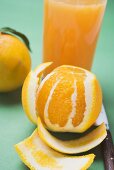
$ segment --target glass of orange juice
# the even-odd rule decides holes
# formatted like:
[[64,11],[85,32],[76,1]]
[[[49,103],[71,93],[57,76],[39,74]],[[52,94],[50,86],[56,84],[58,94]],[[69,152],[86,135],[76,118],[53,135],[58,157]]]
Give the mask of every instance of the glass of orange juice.
[[73,65],[81,67],[90,70],[92,66],[93,59],[98,37],[100,30],[103,17],[107,1],[108,0],[44,0],[44,25],[43,46],[43,62],[53,61],[54,62],[51,69],[64,64]]

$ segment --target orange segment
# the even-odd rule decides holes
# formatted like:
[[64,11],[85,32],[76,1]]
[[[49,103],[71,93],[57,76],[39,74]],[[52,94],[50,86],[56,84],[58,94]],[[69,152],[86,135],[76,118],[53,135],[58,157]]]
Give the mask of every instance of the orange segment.
[[[52,87],[53,86],[56,79],[56,75],[53,75],[53,73],[48,74],[44,79],[43,79],[37,92],[36,99],[36,109],[42,119],[43,122],[44,116],[44,110],[45,104],[47,100],[49,94]],[[48,86],[47,84],[48,82]]]
[[[74,91],[74,88],[72,84],[73,84],[74,79],[72,77],[70,81],[67,79],[68,74],[64,76],[64,79],[61,79],[57,85],[51,97],[52,97],[53,100],[50,101],[48,109],[48,117],[51,123],[53,124],[57,124],[61,127],[64,127],[65,126],[67,122],[69,117],[69,113],[72,112],[71,94],[72,95]],[[65,87],[64,89],[62,88]],[[65,94],[65,99],[64,97]],[[55,102],[56,100],[56,104]],[[65,104],[62,104],[63,103]]]

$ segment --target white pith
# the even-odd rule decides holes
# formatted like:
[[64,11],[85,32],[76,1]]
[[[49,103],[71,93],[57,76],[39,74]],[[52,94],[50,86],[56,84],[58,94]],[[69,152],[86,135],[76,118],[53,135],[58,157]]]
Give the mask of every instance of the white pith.
[[27,96],[28,94],[28,101],[29,111],[31,114],[30,115],[34,121],[35,122],[37,123],[36,106],[36,102],[35,104],[36,98],[36,93],[39,85],[38,84],[39,78],[35,76],[33,72],[31,72],[30,77],[30,81],[28,87],[28,91]]
[[30,119],[33,123],[37,124],[37,114],[38,114],[36,110],[36,96],[39,86],[40,77],[41,77],[43,70],[45,70],[48,66],[52,64],[52,62],[46,62],[48,63],[41,64],[33,71],[30,72],[28,76],[29,76],[29,82],[27,82],[27,84],[24,90],[27,92],[23,94],[26,95],[22,97],[26,99],[23,100],[26,100],[22,103],[26,103],[23,106],[25,110],[26,113],[27,111],[27,114]]
[[54,73],[55,72],[52,72],[46,76],[42,81],[38,89],[37,94],[39,93],[45,83]]
[[45,62],[47,63],[40,64],[34,71],[34,75],[37,76],[41,73],[48,67],[53,63],[51,62]]

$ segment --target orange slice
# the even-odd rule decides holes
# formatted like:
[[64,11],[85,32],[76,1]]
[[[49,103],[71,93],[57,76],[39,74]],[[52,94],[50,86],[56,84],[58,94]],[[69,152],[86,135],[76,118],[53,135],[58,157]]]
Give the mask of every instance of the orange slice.
[[61,153],[74,154],[81,153],[89,150],[95,147],[101,143],[105,138],[107,134],[106,127],[104,123],[102,124],[94,130],[92,131],[88,134],[83,137],[81,137],[81,138],[68,141],[63,141],[59,139],[58,139],[49,133],[46,128],[45,129],[40,119],[39,117],[38,120],[38,132],[41,139],[49,146],[55,150],[61,152]]
[[15,148],[19,156],[24,163],[32,170],[70,170],[68,169],[77,170],[87,170],[91,165],[92,164],[95,157],[95,155],[93,154],[91,154],[83,156],[70,156],[63,154],[57,152],[47,146],[39,137],[39,136],[36,129],[33,134],[29,137],[15,146]]

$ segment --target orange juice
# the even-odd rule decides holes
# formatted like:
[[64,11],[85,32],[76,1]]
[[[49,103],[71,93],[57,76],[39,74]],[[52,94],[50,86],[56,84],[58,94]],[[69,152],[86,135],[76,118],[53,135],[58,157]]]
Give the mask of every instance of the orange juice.
[[89,70],[91,69],[93,58],[100,29],[105,9],[106,5],[106,0],[45,0],[44,3],[44,27],[43,48],[43,62],[52,61],[54,62],[53,67],[52,69],[60,65],[66,64],[78,66],[82,67]]

